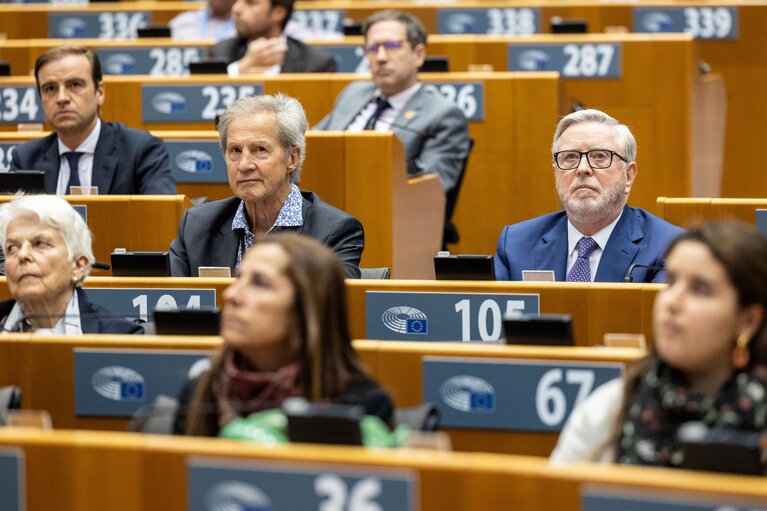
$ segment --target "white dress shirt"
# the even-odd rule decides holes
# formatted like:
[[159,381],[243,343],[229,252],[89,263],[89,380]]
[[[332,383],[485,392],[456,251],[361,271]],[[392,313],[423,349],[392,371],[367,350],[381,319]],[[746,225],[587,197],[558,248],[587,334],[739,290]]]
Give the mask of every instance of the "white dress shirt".
[[[43,328],[34,329],[34,333],[55,335],[82,335],[82,330],[77,290],[74,290],[65,310],[64,316],[58,321],[54,327],[49,329]],[[3,332],[10,332],[15,330],[17,324],[25,318],[25,314],[22,310],[19,302],[16,302],[13,307],[3,327]]]
[[[599,266],[604,249],[615,227],[622,215],[622,209],[621,212],[615,220],[599,231],[590,237],[597,243],[598,247],[590,254],[589,259],[591,277],[591,281],[593,282]],[[568,219],[567,225],[568,229],[568,254],[566,276],[576,261],[578,255],[577,244],[581,238],[585,235],[578,231]]]
[[[382,112],[376,124],[375,129],[376,132],[390,131],[393,123],[401,111],[411,98],[416,94],[423,84],[419,82],[401,92],[386,98],[391,106]],[[372,100],[364,107],[347,128],[347,131],[359,132],[363,130],[367,122],[376,110],[376,97],[381,96],[380,90],[376,90],[376,93]]]
[[67,152],[82,152],[78,164],[78,173],[81,186],[91,186],[94,156],[101,129],[101,122],[98,118],[96,126],[84,141],[75,149],[70,149],[58,138],[58,147],[60,158],[60,164],[59,173],[56,190],[56,195],[67,195],[69,192],[68,188],[70,173],[69,164],[67,158],[62,155]]

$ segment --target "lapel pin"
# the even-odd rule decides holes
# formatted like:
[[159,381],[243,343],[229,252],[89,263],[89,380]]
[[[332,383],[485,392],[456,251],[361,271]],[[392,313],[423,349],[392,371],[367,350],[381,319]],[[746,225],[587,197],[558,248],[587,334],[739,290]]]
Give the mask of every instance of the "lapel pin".
[[404,117],[409,120],[413,118],[415,116],[415,112],[411,110],[408,111],[404,113]]

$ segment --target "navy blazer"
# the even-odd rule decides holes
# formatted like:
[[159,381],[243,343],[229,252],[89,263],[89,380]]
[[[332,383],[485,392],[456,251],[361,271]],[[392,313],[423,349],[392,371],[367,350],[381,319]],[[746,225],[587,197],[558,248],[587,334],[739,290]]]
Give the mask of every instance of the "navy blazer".
[[[567,217],[564,210],[505,227],[499,238],[495,260],[496,280],[522,280],[522,270],[554,270],[556,281],[565,281],[568,249]],[[666,248],[670,241],[683,230],[641,209],[624,206],[623,212],[606,245],[595,278],[595,282],[622,282],[631,264],[635,263],[654,266],[662,266]],[[633,273],[634,282],[663,282],[666,276],[661,272],[637,268]]]
[[[143,334],[144,330],[142,326],[123,317],[105,308],[90,302],[85,291],[79,287],[74,290],[77,292],[80,314],[81,328],[84,334]],[[15,300],[0,301],[0,318],[7,318],[16,302]],[[2,320],[4,325],[5,319]]]
[[[181,220],[177,237],[170,245],[171,270],[173,276],[197,276],[199,266],[210,266],[229,267],[234,275],[240,240],[240,234],[232,230],[232,222],[241,200],[236,196],[187,209]],[[303,226],[296,228],[283,228],[314,238],[335,251],[345,268],[348,276],[355,278],[360,278],[359,264],[364,246],[364,233],[362,225],[356,218],[324,202],[313,192],[301,191]]]
[[[291,37],[287,37],[287,49],[280,73],[305,73],[336,72],[337,62],[333,56],[321,49],[313,47]],[[245,54],[248,44],[248,40],[239,36],[221,41],[210,48],[209,57],[216,57],[225,58],[230,64],[241,59]]]
[[[162,141],[145,131],[129,128],[120,123],[102,121],[100,135],[97,143],[93,161],[92,186],[97,186],[101,195],[114,194],[176,194],[176,187],[171,172],[170,160],[166,147]],[[46,193],[55,194],[60,168],[60,159],[57,134],[54,132],[44,138],[27,142],[16,147],[13,153],[10,165],[10,170],[41,170],[46,172]]]

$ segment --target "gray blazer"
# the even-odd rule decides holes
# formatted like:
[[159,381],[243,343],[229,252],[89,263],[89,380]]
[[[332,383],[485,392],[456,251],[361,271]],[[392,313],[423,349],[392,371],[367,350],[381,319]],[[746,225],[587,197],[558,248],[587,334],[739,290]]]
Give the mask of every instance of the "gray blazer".
[[[408,172],[412,174],[421,172],[438,173],[444,190],[448,192],[454,188],[469,150],[469,140],[466,119],[461,110],[451,103],[432,87],[425,83],[403,108],[393,123],[392,130],[403,144],[408,162]],[[348,85],[338,96],[334,108],[314,129],[321,130],[345,130],[367,104],[375,98],[377,87],[373,82],[355,82]]]
[[[239,234],[232,230],[232,220],[241,201],[237,196],[194,207],[186,210],[180,223],[177,237],[170,245],[171,270],[173,276],[197,276],[199,266],[218,266],[229,267],[234,275],[240,240]],[[302,214],[304,225],[296,229],[285,228],[316,239],[336,252],[350,277],[360,278],[359,264],[364,246],[364,233],[362,225],[356,218],[324,202],[313,192],[302,191]]]

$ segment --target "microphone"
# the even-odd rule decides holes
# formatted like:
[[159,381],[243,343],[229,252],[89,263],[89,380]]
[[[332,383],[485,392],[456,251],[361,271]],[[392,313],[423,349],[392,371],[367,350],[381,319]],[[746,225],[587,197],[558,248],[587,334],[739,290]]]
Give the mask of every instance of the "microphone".
[[108,270],[111,268],[109,264],[97,261],[92,262],[92,268],[94,268],[102,270]]
[[634,263],[630,265],[630,266],[624,277],[623,282],[628,283],[633,283],[633,273],[636,268],[641,268],[650,270],[661,271],[666,271],[664,266],[651,265],[647,265],[638,263]]

